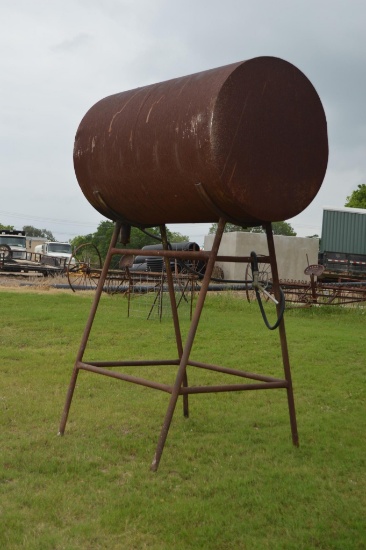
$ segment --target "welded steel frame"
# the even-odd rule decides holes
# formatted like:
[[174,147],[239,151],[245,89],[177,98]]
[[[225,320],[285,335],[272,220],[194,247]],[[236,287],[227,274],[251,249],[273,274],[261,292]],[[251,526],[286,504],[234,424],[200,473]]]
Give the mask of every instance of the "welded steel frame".
[[[188,400],[189,394],[253,390],[286,389],[293,445],[298,446],[299,442],[290,365],[284,319],[279,323],[279,332],[284,374],[282,379],[206,363],[194,361],[190,357],[213,270],[216,261],[237,262],[248,263],[251,257],[218,256],[218,252],[226,222],[225,218],[220,218],[211,251],[175,251],[169,250],[166,233],[165,225],[160,226],[163,244],[163,250],[150,250],[148,254],[164,257],[177,349],[177,357],[172,359],[129,361],[84,361],[84,355],[95,316],[113,255],[118,254],[140,255],[142,250],[115,248],[124,222],[116,222],[110,245],[83,334],[70,381],[58,433],[63,436],[66,425],[79,371],[83,370],[168,392],[170,397],[151,467],[152,472],[158,469],[175,409],[180,395],[183,399],[183,415],[189,417]],[[183,344],[179,323],[170,258],[197,260],[205,260],[207,264],[185,343]],[[153,365],[178,366],[174,383],[169,385],[111,370],[114,367],[154,366]],[[187,366],[206,369],[231,375],[254,382],[206,386],[188,386]],[[264,226],[266,231],[269,255],[261,257],[260,261],[271,264],[274,292],[279,303],[280,294],[277,264],[271,222]],[[277,309],[280,315],[280,305]]]

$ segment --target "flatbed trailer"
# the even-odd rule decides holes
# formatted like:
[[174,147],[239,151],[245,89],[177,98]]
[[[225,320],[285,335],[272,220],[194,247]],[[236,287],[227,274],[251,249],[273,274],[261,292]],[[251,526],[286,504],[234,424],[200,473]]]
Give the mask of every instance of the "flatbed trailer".
[[[64,272],[65,268],[64,264],[57,263],[57,265],[47,264],[42,262],[42,258],[37,254],[38,258],[31,259],[14,259],[0,251],[0,276],[7,276],[11,275],[18,276],[33,274],[40,274],[44,276],[53,276],[61,274]],[[34,256],[31,252],[26,254],[31,258]]]

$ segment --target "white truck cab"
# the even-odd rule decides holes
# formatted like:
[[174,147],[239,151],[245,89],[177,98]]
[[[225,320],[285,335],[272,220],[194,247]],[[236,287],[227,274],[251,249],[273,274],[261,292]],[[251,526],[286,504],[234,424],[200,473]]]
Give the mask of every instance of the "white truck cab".
[[46,242],[42,244],[35,247],[35,252],[47,257],[57,258],[69,261],[72,255],[72,248],[70,244],[65,242]]
[[11,249],[11,255],[12,259],[16,259],[27,260],[26,237],[25,231],[11,230],[0,230],[0,245],[5,245]]

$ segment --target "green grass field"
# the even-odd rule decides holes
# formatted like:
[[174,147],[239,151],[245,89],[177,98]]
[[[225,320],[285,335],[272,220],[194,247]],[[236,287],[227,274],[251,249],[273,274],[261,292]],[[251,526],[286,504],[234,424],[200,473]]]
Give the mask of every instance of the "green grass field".
[[[73,365],[91,302],[91,296],[66,292],[0,291],[0,417],[1,427],[0,502],[0,549],[128,549],[259,549],[366,549],[365,331],[366,310],[361,308],[340,309],[336,307],[288,310],[285,317],[295,395],[300,447],[292,446],[285,390],[238,392],[190,396],[190,419],[184,419],[179,399],[158,472],[149,471],[169,398],[168,394],[89,373],[80,372],[64,437],[56,436]],[[192,355],[194,359],[282,377],[278,330],[272,333],[265,328],[256,303],[248,304],[242,296],[228,294],[208,296]],[[84,358],[98,360],[176,357],[173,329],[169,318],[159,321],[126,316],[126,300],[120,296],[103,296]],[[148,372],[150,379],[173,382],[177,367],[145,367],[128,370],[137,375]],[[189,383],[211,384],[226,380],[225,376],[189,367]],[[187,333],[188,319],[182,320],[182,332]]]

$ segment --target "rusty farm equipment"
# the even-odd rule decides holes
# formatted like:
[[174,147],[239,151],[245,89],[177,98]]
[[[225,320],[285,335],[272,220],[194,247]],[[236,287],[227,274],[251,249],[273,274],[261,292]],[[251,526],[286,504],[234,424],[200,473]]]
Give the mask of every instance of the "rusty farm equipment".
[[[151,318],[154,311],[158,311],[158,316],[161,320],[163,309],[163,300],[168,294],[168,285],[166,268],[162,257],[153,254],[163,248],[160,244],[143,247],[140,255],[135,257],[131,255],[123,254],[114,265],[107,270],[103,285],[103,292],[110,294],[124,294],[128,299],[128,316],[130,315],[132,298],[150,295],[151,299],[146,307],[146,318]],[[69,262],[67,269],[67,276],[69,285],[73,292],[81,290],[95,290],[101,277],[103,264],[100,252],[93,243],[85,243],[76,248]],[[203,275],[205,266],[204,262],[184,262],[177,257],[171,259],[170,264],[178,308],[182,303],[189,304],[189,314],[191,318],[195,292],[199,289],[198,282]],[[199,250],[199,246],[195,243],[172,243],[171,247],[176,250]]]
[[[287,304],[292,304],[304,307],[310,307],[316,305],[324,305],[322,306],[336,305],[340,306],[359,303],[366,301],[366,277],[356,276],[345,273],[335,273],[326,269],[322,264],[313,264],[306,267],[303,274],[309,278],[306,280],[292,280],[280,279],[280,285],[284,293]],[[259,279],[261,288],[268,292],[272,287],[272,274],[269,264],[262,264],[259,273]],[[255,293],[250,283],[246,285],[246,295],[249,302],[255,299]],[[248,264],[246,271],[246,280],[250,279],[250,264]],[[264,299],[268,300],[268,296],[264,295]]]

